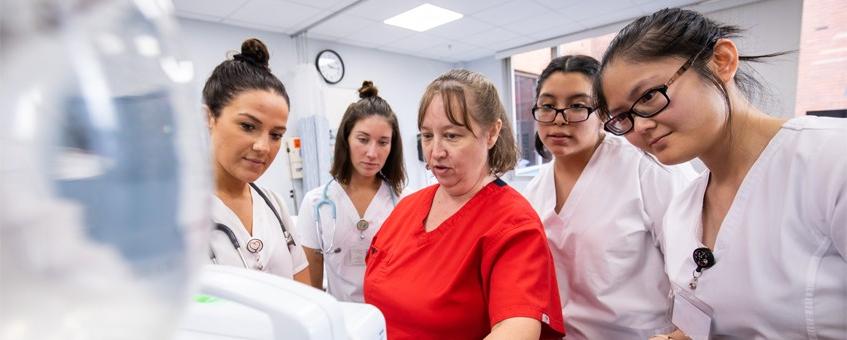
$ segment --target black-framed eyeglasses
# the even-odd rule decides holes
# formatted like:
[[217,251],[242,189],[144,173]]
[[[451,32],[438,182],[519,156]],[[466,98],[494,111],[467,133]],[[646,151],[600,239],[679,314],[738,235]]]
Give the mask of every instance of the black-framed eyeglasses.
[[668,107],[670,103],[670,99],[667,93],[669,86],[691,67],[694,62],[711,44],[708,44],[696,54],[687,60],[668,81],[661,85],[648,90],[633,103],[629,110],[612,116],[604,124],[604,129],[609,132],[615,135],[623,135],[631,131],[634,127],[634,119],[633,115],[645,118],[649,118],[655,116],[660,113]]
[[551,105],[546,104],[539,106],[537,105],[532,108],[532,114],[534,119],[539,122],[546,123],[551,123],[555,121],[556,118],[560,113],[563,117],[566,124],[581,122],[587,120],[589,116],[595,109],[591,107],[579,104],[571,105],[565,108],[558,109]]

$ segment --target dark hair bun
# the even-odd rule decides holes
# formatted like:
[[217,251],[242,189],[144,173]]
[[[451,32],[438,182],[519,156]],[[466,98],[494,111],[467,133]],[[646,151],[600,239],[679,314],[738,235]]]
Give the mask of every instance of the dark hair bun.
[[246,40],[242,43],[240,56],[247,61],[266,68],[268,67],[269,53],[265,44],[257,38],[251,38]]
[[359,95],[360,98],[363,99],[371,97],[377,97],[378,93],[378,90],[374,85],[372,81],[367,81],[367,80],[363,82],[362,87],[358,89]]

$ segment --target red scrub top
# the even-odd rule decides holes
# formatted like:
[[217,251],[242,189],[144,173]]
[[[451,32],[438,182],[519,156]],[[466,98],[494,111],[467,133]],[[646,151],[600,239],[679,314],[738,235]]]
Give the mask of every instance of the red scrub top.
[[431,232],[425,232],[424,221],[428,214],[438,185],[428,187],[403,199],[396,207],[374,238],[367,256],[364,290],[365,301],[378,307],[386,318],[388,339],[481,339],[488,335],[495,324],[510,317],[529,317],[542,322],[542,339],[561,338],[565,333],[553,261],[540,220],[528,202],[504,182],[498,179],[486,186],[453,215]]

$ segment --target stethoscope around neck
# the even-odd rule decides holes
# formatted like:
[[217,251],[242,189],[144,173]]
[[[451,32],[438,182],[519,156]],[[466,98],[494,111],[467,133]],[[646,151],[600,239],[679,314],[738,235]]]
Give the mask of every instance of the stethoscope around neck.
[[[329,186],[336,180],[332,178],[323,188],[321,197],[315,205],[313,213],[321,255],[334,254],[341,252],[341,247],[334,247],[334,237],[337,219],[336,203],[328,197]],[[324,228],[321,220],[320,209],[325,206],[329,207],[329,212],[333,222],[333,229],[329,239],[329,245],[324,239]],[[364,238],[364,231],[369,228],[369,222],[364,219],[360,219],[356,224],[356,228],[360,232],[361,238]],[[391,198],[393,206],[396,206],[396,198],[394,192],[389,188]]]
[[[293,237],[286,228],[279,214],[272,204],[268,197],[253,182],[248,184],[257,192],[274,214],[280,226],[283,236],[290,251],[296,244]],[[249,267],[241,250],[242,246],[232,229],[221,223],[215,223],[215,230],[225,234],[238,255],[244,267],[249,269]],[[246,245],[249,252],[258,254],[263,248],[263,242],[257,238],[253,238],[248,241]],[[217,257],[213,249],[210,246],[210,259],[214,264],[218,264]],[[259,267],[261,270],[261,263]]]

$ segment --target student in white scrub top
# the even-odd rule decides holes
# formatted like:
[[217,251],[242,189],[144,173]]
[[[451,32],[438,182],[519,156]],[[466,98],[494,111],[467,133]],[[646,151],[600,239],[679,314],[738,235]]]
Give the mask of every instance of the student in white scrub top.
[[[279,151],[286,128],[289,110],[289,99],[283,83],[269,71],[267,47],[257,39],[248,39],[242,45],[240,53],[218,65],[204,86],[203,97],[208,120],[213,158],[215,189],[212,211],[213,221],[231,231],[241,246],[240,252],[248,267],[309,284],[308,264],[284,204],[274,192],[253,184],[271,164]],[[245,266],[226,233],[216,229],[212,232],[211,249],[215,262],[226,265]]]
[[662,240],[666,267],[675,294],[673,320],[680,330],[669,335],[675,339],[686,335],[695,339],[847,339],[847,146],[847,119],[800,117],[788,119],[769,116],[749,102],[749,91],[757,88],[741,63],[760,60],[763,56],[742,56],[733,41],[741,31],[738,27],[717,23],[692,10],[666,9],[638,19],[623,29],[612,42],[603,59],[599,80],[595,84],[599,110],[608,120],[604,127],[612,133],[624,135],[631,143],[648,152],[665,164],[675,164],[699,158],[708,169],[672,201],[666,213]]
[[621,138],[605,134],[593,108],[590,85],[599,68],[598,60],[584,55],[569,55],[553,59],[542,72],[538,80],[533,117],[537,122],[536,149],[543,157],[554,159],[540,166],[540,174],[529,183],[523,192],[543,221],[554,260],[568,339],[646,339],[653,335],[674,330],[670,320],[670,286],[664,271],[662,251],[658,241],[663,229],[662,221],[669,199],[696,175],[690,166],[666,167]]
[[327,291],[341,301],[363,302],[363,285],[366,255],[372,239],[397,203],[406,178],[402,152],[402,143],[397,118],[387,101],[378,96],[377,88],[369,81],[365,81],[359,90],[360,100],[349,105],[341,120],[337,133],[331,174],[333,179],[328,183],[312,190],[305,195],[298,216],[297,228],[310,263],[312,286],[323,290],[323,279],[326,274]]

